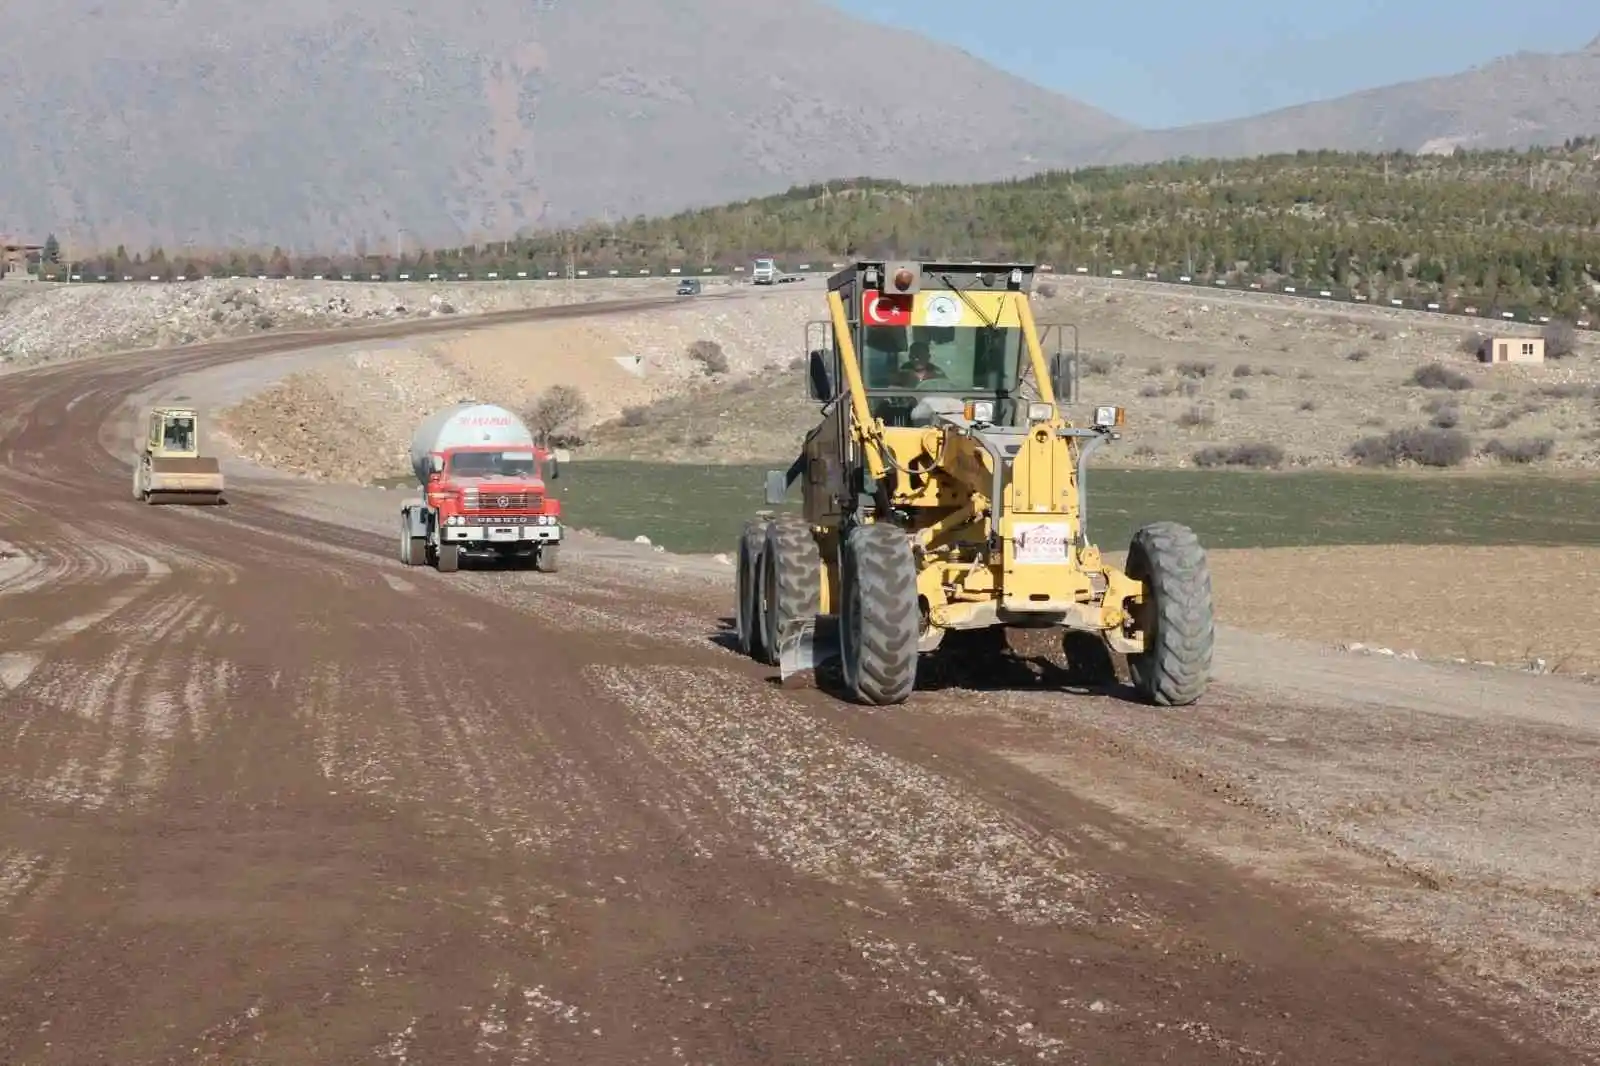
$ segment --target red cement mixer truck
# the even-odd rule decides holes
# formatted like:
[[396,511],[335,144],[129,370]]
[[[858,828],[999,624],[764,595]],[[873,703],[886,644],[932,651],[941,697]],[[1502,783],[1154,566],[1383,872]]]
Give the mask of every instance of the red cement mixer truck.
[[496,405],[467,402],[433,413],[416,428],[409,453],[413,471],[424,497],[406,501],[400,511],[400,559],[408,566],[431,565],[441,572],[456,572],[461,553],[492,555],[508,561],[530,562],[541,572],[556,572],[563,533],[559,502],[546,495],[546,480],[556,480],[564,453],[541,446],[516,414]]

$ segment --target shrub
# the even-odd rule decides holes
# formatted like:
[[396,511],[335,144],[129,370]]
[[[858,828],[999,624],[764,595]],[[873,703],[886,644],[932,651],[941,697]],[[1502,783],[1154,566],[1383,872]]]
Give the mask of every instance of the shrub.
[[1214,420],[1210,412],[1200,405],[1195,405],[1180,414],[1176,420],[1179,425],[1190,428],[1210,425]]
[[1596,386],[1578,383],[1562,383],[1542,387],[1539,391],[1543,395],[1550,398],[1559,399],[1582,398],[1593,396],[1600,399],[1600,386]]
[[1109,375],[1118,364],[1118,360],[1103,354],[1094,354],[1086,357],[1081,364],[1083,372],[1088,375],[1097,376]]
[[1248,389],[1240,388],[1234,388],[1229,393],[1230,399],[1237,400],[1243,400],[1248,399],[1249,395]]
[[1460,352],[1476,357],[1480,355],[1483,346],[1490,338],[1487,334],[1480,332],[1474,332],[1463,336],[1460,345]]
[[1434,411],[1430,423],[1436,429],[1454,429],[1459,425],[1461,418],[1458,408],[1446,406]]
[[1458,466],[1472,454],[1471,441],[1465,434],[1453,429],[1415,427],[1395,430],[1381,436],[1371,436],[1359,439],[1350,446],[1349,455],[1362,465],[1376,467],[1394,466],[1404,463],[1440,468]]
[[1371,354],[1367,349],[1358,349],[1346,354],[1346,360],[1353,362],[1361,362],[1370,358]]
[[1216,445],[1203,448],[1193,453],[1192,460],[1196,466],[1204,468],[1227,467],[1244,467],[1256,469],[1269,469],[1279,467],[1284,459],[1283,449],[1277,445],[1269,442],[1249,442],[1230,445]]
[[1041,283],[1035,286],[1035,291],[1039,297],[1046,299],[1052,299],[1056,297],[1057,293],[1057,289],[1055,285],[1048,283]]
[[589,405],[582,392],[573,386],[557,384],[546,389],[535,401],[528,413],[529,427],[543,438],[553,437],[563,430],[570,429],[588,413]]
[[1550,359],[1561,359],[1573,355],[1576,349],[1577,337],[1575,328],[1571,323],[1557,319],[1546,324],[1543,330],[1546,357]]
[[1198,379],[1208,377],[1215,368],[1215,364],[1195,361],[1190,361],[1177,364],[1176,371],[1180,376]]
[[1158,384],[1152,383],[1142,387],[1140,391],[1141,396],[1147,398],[1153,398],[1165,396],[1171,391],[1169,387],[1163,384]]
[[620,415],[621,425],[625,427],[641,427],[648,423],[649,415],[649,409],[644,406],[635,405],[622,408]]
[[1317,410],[1318,406],[1315,400],[1307,399],[1301,402],[1298,406],[1298,410],[1302,412],[1311,412]]
[[730,364],[720,344],[714,341],[701,339],[691,344],[686,352],[690,359],[700,364],[709,376],[728,372]]
[[1406,383],[1418,387],[1432,389],[1447,389],[1453,391],[1471,390],[1474,386],[1470,378],[1437,362],[1418,368]]
[[1482,454],[1504,463],[1519,464],[1527,464],[1548,458],[1554,451],[1555,442],[1549,438],[1527,438],[1513,441],[1490,440],[1481,450]]
[[1232,376],[1235,378],[1251,377],[1254,373],[1253,368],[1247,364],[1239,364],[1232,369]]

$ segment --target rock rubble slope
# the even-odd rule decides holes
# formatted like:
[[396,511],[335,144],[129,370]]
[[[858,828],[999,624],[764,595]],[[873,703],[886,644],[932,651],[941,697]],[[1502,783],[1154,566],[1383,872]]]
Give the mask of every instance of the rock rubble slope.
[[671,293],[674,283],[667,279],[588,280],[576,283],[552,282],[374,283],[292,280],[241,280],[211,279],[193,282],[78,284],[0,283],[0,360],[15,367],[121,349],[165,347],[284,329],[327,328],[349,324],[478,313]]

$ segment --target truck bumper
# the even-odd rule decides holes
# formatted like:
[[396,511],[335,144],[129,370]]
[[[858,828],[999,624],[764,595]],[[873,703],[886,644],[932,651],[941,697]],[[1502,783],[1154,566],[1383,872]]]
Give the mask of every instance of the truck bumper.
[[553,544],[562,541],[563,529],[558,525],[509,525],[499,526],[487,525],[446,525],[440,529],[442,540],[446,543],[457,543],[469,547],[490,546],[504,544]]

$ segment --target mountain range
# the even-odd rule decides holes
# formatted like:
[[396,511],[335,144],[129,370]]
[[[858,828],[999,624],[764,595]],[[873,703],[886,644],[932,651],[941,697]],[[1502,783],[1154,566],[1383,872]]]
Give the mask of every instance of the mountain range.
[[864,175],[939,182],[994,180],[1061,166],[1152,161],[1184,155],[1231,157],[1309,148],[1447,150],[1453,147],[1517,147],[1600,133],[1600,39],[1572,54],[1516,54],[1453,76],[1411,82],[1235,121],[1151,131],[997,69],[950,45],[854,18],[819,0],[342,0],[59,0],[0,7],[0,232],[38,239],[53,232],[69,251],[158,243],[169,249],[251,246],[341,252],[475,242],[597,218],[655,214],[762,195],[813,181]]

